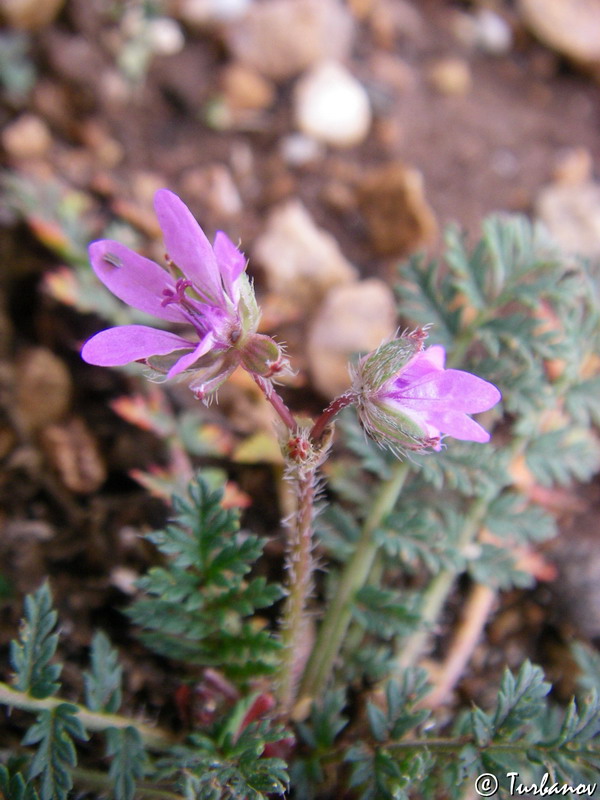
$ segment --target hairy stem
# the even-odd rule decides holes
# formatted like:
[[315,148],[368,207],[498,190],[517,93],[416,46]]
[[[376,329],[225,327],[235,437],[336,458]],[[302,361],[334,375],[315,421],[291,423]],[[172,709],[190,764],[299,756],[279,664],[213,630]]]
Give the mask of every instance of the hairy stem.
[[316,477],[316,468],[308,468],[299,472],[294,478],[297,492],[297,508],[291,522],[286,563],[288,578],[288,595],[284,607],[281,631],[283,650],[278,683],[278,696],[283,712],[289,714],[295,701],[297,685],[308,656],[310,644],[310,635],[309,622],[306,616],[306,605],[312,589],[313,558],[312,554],[313,542],[314,501]]
[[297,424],[290,410],[281,397],[275,390],[272,385],[267,383],[264,379],[257,375],[253,374],[253,378],[267,399],[271,404],[286,427],[292,432],[297,429]]
[[33,712],[45,710],[52,710],[61,704],[68,703],[76,708],[75,714],[87,730],[94,731],[101,731],[111,727],[122,728],[133,727],[137,730],[146,746],[150,749],[160,751],[168,749],[174,745],[177,740],[171,733],[145,724],[133,719],[115,714],[91,711],[86,707],[63,698],[51,697],[40,699],[34,698],[23,692],[16,690],[4,683],[0,683],[0,704]]
[[332,418],[341,410],[354,402],[354,395],[349,392],[340,396],[333,400],[317,419],[309,435],[310,439],[317,442],[321,437]]
[[369,514],[364,523],[361,535],[354,553],[343,569],[333,597],[324,618],[301,684],[301,696],[316,697],[323,691],[332,672],[350,623],[352,614],[352,606],[356,593],[365,585],[379,548],[373,538],[374,531],[394,508],[409,471],[408,463],[402,462],[395,465],[391,477],[382,485]]

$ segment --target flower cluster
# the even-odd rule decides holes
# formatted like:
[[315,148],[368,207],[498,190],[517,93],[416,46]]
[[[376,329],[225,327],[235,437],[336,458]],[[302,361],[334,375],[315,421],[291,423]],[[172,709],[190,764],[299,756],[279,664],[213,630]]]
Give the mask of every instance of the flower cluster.
[[86,342],[82,350],[82,358],[89,363],[104,366],[117,366],[137,361],[145,363],[172,378],[182,374],[190,379],[190,387],[197,397],[204,399],[217,390],[238,365],[267,380],[282,371],[286,364],[280,348],[271,338],[257,333],[259,313],[252,286],[245,271],[246,259],[223,232],[217,233],[213,247],[189,210],[177,196],[164,188],[155,195],[155,209],[162,230],[167,253],[167,270],[116,241],[103,240],[92,243],[89,250],[92,266],[97,276],[116,296],[131,306],[166,321],[187,326],[181,334],[141,325],[128,325],[101,331]]
[[502,398],[499,390],[492,384],[465,371],[445,368],[445,349],[438,345],[422,348],[426,333],[421,329],[383,345],[362,359],[353,370],[353,384],[352,395],[357,407],[361,422],[367,433],[381,445],[386,446],[397,452],[404,450],[440,449],[443,434],[459,439],[484,443],[490,439],[490,434],[468,415],[491,409]]

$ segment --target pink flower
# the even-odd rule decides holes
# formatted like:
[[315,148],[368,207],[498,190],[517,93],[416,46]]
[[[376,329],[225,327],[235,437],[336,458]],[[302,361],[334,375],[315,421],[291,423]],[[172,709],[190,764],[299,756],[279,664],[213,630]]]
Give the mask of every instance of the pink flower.
[[92,266],[97,276],[114,294],[130,306],[170,322],[185,325],[187,329],[181,334],[141,325],[130,325],[103,330],[84,343],[81,355],[88,363],[103,366],[116,366],[138,361],[145,363],[172,378],[183,373],[191,377],[190,388],[201,398],[216,390],[239,364],[264,377],[269,377],[281,369],[281,353],[275,341],[256,333],[259,313],[251,284],[245,272],[246,259],[223,232],[217,232],[213,247],[185,204],[168,189],[156,192],[154,203],[168,255],[166,269],[115,241],[103,240],[92,243],[89,249]]
[[483,443],[489,441],[490,434],[468,415],[491,409],[502,398],[499,390],[492,384],[470,373],[454,369],[445,369],[445,349],[438,344],[422,350],[424,331],[418,331],[386,344],[363,359],[355,370],[353,389],[360,419],[367,433],[382,445],[398,451],[404,449],[420,450],[429,447],[440,450],[442,435],[448,435],[458,439]]

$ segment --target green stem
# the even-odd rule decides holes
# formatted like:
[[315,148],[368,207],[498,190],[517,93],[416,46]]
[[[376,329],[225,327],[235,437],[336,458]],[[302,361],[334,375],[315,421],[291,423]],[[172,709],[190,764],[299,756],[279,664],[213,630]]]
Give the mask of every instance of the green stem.
[[301,696],[316,697],[322,692],[330,677],[350,623],[354,598],[359,589],[363,587],[371,570],[379,547],[373,537],[373,533],[387,515],[393,510],[408,474],[409,468],[407,462],[400,462],[394,466],[391,477],[382,485],[369,514],[364,523],[361,535],[354,553],[343,569],[333,597],[323,620],[316,643],[312,651],[302,682],[300,692]]
[[[91,790],[101,792],[105,795],[111,795],[114,788],[114,783],[108,774],[102,773],[94,770],[77,767],[73,770],[73,777],[76,784]],[[183,795],[172,793],[174,792],[153,787],[143,783],[137,783],[135,789],[134,795],[135,800],[184,800]]]
[[16,690],[4,683],[0,683],[0,703],[9,706],[33,712],[45,710],[52,710],[64,703],[68,703],[76,708],[75,713],[85,728],[91,731],[101,731],[111,727],[121,728],[134,727],[140,735],[144,743],[149,749],[159,751],[166,750],[173,746],[177,740],[172,734],[159,728],[155,728],[130,718],[115,714],[92,711],[81,705],[59,697],[50,697],[42,699],[34,698],[23,692]]
[[316,478],[316,468],[302,470],[295,478],[297,493],[297,508],[290,530],[286,567],[288,572],[288,594],[284,608],[281,629],[281,637],[283,648],[278,680],[277,693],[284,714],[289,714],[295,701],[297,685],[307,658],[309,643],[308,621],[306,615],[307,601],[312,589],[313,559],[312,555],[313,539],[314,501]]
[[[444,569],[432,580],[424,593],[421,608],[421,627],[400,644],[395,670],[400,673],[417,662],[427,648],[432,631],[450,592],[456,578],[459,573],[452,569]],[[458,543],[458,549],[463,550],[471,543],[478,532],[489,503],[489,498],[478,498],[472,502],[465,519],[465,523]]]

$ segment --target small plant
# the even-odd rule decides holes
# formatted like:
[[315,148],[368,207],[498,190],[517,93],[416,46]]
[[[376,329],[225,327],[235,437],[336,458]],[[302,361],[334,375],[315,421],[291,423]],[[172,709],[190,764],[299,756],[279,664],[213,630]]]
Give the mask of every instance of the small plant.
[[[259,800],[271,797],[384,799],[530,793],[593,794],[600,761],[600,705],[595,690],[583,691],[564,708],[552,703],[542,669],[526,661],[517,672],[504,671],[491,708],[456,709],[452,717],[435,714],[459,680],[499,590],[532,584],[536,577],[535,544],[555,535],[555,519],[542,502],[546,489],[590,478],[600,466],[600,451],[593,427],[600,419],[600,382],[593,369],[600,331],[598,298],[583,263],[565,263],[541,233],[522,218],[489,218],[480,242],[470,251],[457,231],[450,231],[444,266],[416,259],[401,268],[398,290],[405,332],[360,359],[352,370],[352,386],[314,419],[296,418],[277,390],[290,368],[281,344],[258,332],[259,312],[242,253],[220,232],[212,247],[182,201],[161,189],[155,200],[168,254],[164,268],[110,239],[92,243],[89,253],[95,273],[119,299],[161,321],[186,326],[181,334],[135,322],[101,331],[83,345],[83,359],[105,367],[142,361],[155,379],[185,381],[197,398],[208,404],[237,367],[249,373],[277,414],[286,477],[295,489],[296,507],[288,520],[284,586],[268,581],[261,572],[263,542],[240,527],[237,513],[222,506],[223,493],[198,475],[173,503],[173,522],[147,537],[163,559],[138,582],[139,594],[127,612],[146,647],[186,667],[195,684],[177,697],[184,729],[174,734],[122,714],[120,659],[102,632],[94,637],[82,704],[61,699],[55,613],[47,583],[25,601],[25,621],[11,652],[14,679],[0,686],[0,702],[36,714],[19,753],[0,770],[0,791],[8,798],[66,798],[74,784],[99,796]],[[420,665],[437,635],[437,624],[459,575],[469,578],[464,621],[451,636],[437,670],[427,673]],[[79,743],[99,736],[105,738],[106,773],[78,766]],[[581,649],[582,687],[600,686],[598,659]],[[316,503],[325,477],[332,503]],[[328,570],[317,597],[315,570]],[[480,423],[470,415],[486,411]]]

